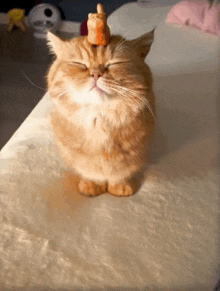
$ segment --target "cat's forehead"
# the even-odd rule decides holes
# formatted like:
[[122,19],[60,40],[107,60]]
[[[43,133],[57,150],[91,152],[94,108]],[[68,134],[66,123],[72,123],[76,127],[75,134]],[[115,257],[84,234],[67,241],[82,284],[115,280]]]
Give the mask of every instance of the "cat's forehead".
[[108,61],[109,59],[118,58],[124,58],[126,57],[125,52],[122,52],[123,45],[123,41],[121,37],[117,36],[113,37],[112,38],[110,44],[106,46],[97,46],[89,44],[87,37],[80,37],[76,39],[74,39],[72,45],[73,45],[73,49],[72,53],[73,57],[81,59],[86,61],[90,61],[92,60],[98,62]]

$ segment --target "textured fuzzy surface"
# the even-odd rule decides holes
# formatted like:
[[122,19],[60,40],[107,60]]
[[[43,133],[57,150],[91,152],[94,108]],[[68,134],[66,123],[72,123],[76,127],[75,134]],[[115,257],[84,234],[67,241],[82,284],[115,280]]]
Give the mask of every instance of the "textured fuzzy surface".
[[[218,225],[219,211],[219,147],[218,143],[219,129],[216,107],[217,103],[219,69],[217,65],[218,54],[216,50],[217,42],[214,36],[198,35],[192,30],[181,30],[177,27],[165,26],[164,21],[156,29],[155,42],[148,60],[155,76],[154,84],[157,101],[157,134],[152,162],[147,172],[144,184],[136,195],[126,198],[119,198],[106,194],[93,198],[79,196],[74,190],[75,183],[62,161],[50,127],[49,116],[52,106],[48,94],[42,100],[1,152],[0,207],[0,276],[1,290],[104,290],[195,291],[199,290],[212,291],[217,281],[219,265],[219,229]],[[139,8],[130,5],[118,10],[118,14],[137,12]],[[133,27],[141,34],[144,30],[149,31],[149,27],[140,23],[139,30],[136,22]],[[110,20],[114,21],[118,17],[116,12]]]

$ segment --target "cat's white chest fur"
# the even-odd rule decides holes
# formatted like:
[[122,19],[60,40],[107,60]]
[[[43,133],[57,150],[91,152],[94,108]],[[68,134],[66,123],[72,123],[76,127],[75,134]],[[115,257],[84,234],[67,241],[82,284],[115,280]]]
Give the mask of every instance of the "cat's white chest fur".
[[97,109],[92,106],[88,106],[80,109],[75,112],[73,118],[74,123],[76,123],[81,126],[85,129],[91,130],[95,129],[97,124],[97,120],[100,120],[100,112],[98,112],[98,109]]
[[84,137],[91,147],[92,148],[99,148],[101,147],[108,142],[109,138],[109,134],[105,131],[103,129],[103,122],[101,114],[101,108],[92,105],[85,108],[81,108],[76,112],[75,113],[73,117],[73,122],[84,129]]

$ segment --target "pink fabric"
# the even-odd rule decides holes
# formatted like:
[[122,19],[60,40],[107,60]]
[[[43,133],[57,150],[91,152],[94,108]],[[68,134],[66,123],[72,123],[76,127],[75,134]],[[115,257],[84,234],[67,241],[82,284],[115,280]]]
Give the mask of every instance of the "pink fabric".
[[167,16],[167,23],[174,23],[183,25],[187,24],[198,29],[214,34],[219,35],[220,31],[219,14],[219,6],[213,5],[209,10],[209,4],[206,2],[200,2],[196,1],[184,0],[173,7],[170,11]]

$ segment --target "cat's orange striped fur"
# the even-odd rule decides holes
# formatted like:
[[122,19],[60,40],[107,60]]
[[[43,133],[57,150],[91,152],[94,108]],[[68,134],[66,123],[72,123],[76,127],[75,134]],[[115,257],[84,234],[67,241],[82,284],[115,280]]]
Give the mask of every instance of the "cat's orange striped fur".
[[152,90],[152,76],[149,68],[144,61],[153,41],[154,31],[128,42],[120,36],[112,36],[109,46],[94,46],[88,43],[87,37],[80,37],[65,41],[48,32],[48,42],[52,52],[56,54],[56,58],[48,73],[48,89],[56,107],[51,118],[51,123],[57,140],[64,158],[69,166],[80,175],[79,190],[84,195],[93,196],[106,192],[119,196],[128,196],[133,194],[134,190],[129,181],[134,174],[141,170],[145,162],[145,152],[150,146],[149,142],[151,133],[154,127],[155,117],[155,102]]

